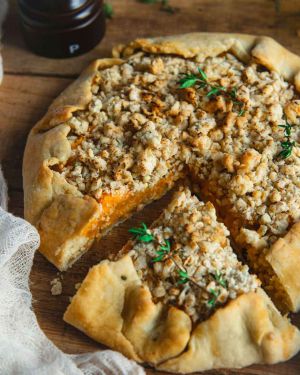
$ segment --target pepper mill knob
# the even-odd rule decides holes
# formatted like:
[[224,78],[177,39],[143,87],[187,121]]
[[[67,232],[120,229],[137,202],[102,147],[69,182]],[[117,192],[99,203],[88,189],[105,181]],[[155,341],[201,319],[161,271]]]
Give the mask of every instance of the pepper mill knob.
[[29,48],[37,54],[48,57],[58,58],[73,57],[84,53],[96,46],[103,37],[105,33],[105,17],[103,9],[103,0],[18,0],[19,10],[24,39]]

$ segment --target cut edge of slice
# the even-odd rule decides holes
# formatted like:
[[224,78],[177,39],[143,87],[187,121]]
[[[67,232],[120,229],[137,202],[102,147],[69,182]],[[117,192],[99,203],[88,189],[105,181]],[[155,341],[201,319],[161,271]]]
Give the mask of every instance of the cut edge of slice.
[[282,316],[269,298],[260,288],[256,291],[241,295],[224,306],[217,309],[213,315],[193,327],[188,315],[175,307],[168,307],[153,303],[149,289],[141,284],[129,254],[114,262],[105,260],[91,269],[64,314],[64,320],[97,341],[139,362],[147,362],[161,370],[186,373],[219,368],[240,368],[256,363],[270,364],[288,360],[300,350],[300,332],[287,318]]
[[165,193],[173,187],[177,179],[181,177],[179,174],[170,174],[148,190],[133,195],[129,194],[122,196],[106,196],[99,202],[90,197],[77,197],[70,194],[63,194],[56,196],[48,208],[44,210],[37,225],[41,238],[40,252],[61,271],[64,271],[71,267],[82,255],[90,249],[94,240],[101,237],[113,227],[147,204],[162,197]]

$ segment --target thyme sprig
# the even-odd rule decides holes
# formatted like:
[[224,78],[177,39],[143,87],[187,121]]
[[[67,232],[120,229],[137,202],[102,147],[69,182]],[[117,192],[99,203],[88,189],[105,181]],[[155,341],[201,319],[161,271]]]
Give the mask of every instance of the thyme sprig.
[[161,11],[168,12],[166,13],[174,14],[177,10],[178,12],[178,8],[176,8],[172,6],[169,4],[169,0],[161,0]]
[[180,88],[187,88],[197,85],[197,87],[202,88],[206,87],[208,84],[207,77],[205,73],[202,69],[198,67],[198,69],[199,75],[191,74],[184,74],[184,76],[179,80]]
[[[141,223],[141,226],[137,228],[133,228],[129,229],[129,232],[135,235],[135,239],[142,242],[146,243],[154,241],[158,242],[159,248],[156,252],[156,257],[151,259],[151,263],[161,262],[161,261],[169,259],[173,262],[177,270],[178,276],[178,280],[177,284],[181,285],[185,284],[189,282],[202,290],[206,291],[205,287],[198,284],[188,273],[188,272],[183,265],[179,265],[176,260],[173,256],[171,252],[171,239],[165,239],[163,244],[159,243],[155,238],[147,227],[145,223]],[[207,303],[212,309],[214,307],[221,292],[219,288],[217,289],[210,289],[209,292],[211,295],[211,297]],[[222,276],[221,272],[217,271],[212,276],[218,284],[224,288],[227,288],[227,282]]]
[[183,266],[179,265],[172,255],[171,252],[171,247],[170,240],[165,240],[165,245],[160,245],[160,250],[156,251],[156,254],[158,254],[158,256],[152,259],[152,263],[153,263],[161,261],[167,256],[166,260],[167,259],[171,259],[173,263],[177,269],[179,279],[178,284],[184,284],[188,282],[191,282],[198,287],[201,288],[193,279],[189,276],[187,271]]
[[227,100],[231,100],[238,108],[238,116],[242,116],[245,112],[245,103],[237,99],[237,88],[235,87],[228,91],[225,87],[218,85],[212,85],[208,80],[207,76],[203,70],[197,67],[199,74],[195,75],[196,74],[186,74],[179,80],[180,88],[183,89],[195,86],[198,88],[207,88],[208,90],[205,96],[209,98],[221,95]]
[[209,291],[211,295],[211,297],[209,301],[208,300],[208,304],[211,308],[215,307],[217,300],[221,292],[219,289],[215,290],[216,289],[210,289]]
[[222,275],[220,271],[216,271],[216,272],[213,276],[217,283],[223,287],[223,288],[227,288],[227,284],[226,280],[222,277]]
[[105,18],[111,19],[113,16],[114,12],[112,4],[105,2],[103,5],[103,7]]
[[171,249],[171,245],[169,240],[165,240],[165,244],[164,245],[160,245],[160,247],[158,251],[156,251],[156,253],[158,256],[152,259],[152,261],[153,263],[161,261],[165,256],[169,254]]
[[295,142],[293,141],[291,141],[291,137],[292,129],[294,126],[294,125],[289,123],[286,117],[285,118],[285,124],[283,124],[277,125],[280,127],[284,129],[284,136],[286,139],[287,140],[283,141],[280,142],[282,149],[277,156],[283,159],[285,159],[291,156],[292,155],[293,147],[295,146]]
[[190,278],[187,271],[185,270],[183,270],[179,269],[178,271],[179,277],[178,285],[179,284],[184,284],[190,281]]
[[139,2],[147,4],[153,4],[160,3],[161,5],[160,10],[171,14],[174,14],[178,9],[174,7],[169,4],[169,0],[138,0]]
[[282,149],[279,154],[279,158],[280,157],[284,159],[285,159],[291,156],[292,154],[293,147],[295,146],[295,142],[294,141],[290,141],[290,139],[288,139],[288,140],[280,142],[281,144]]
[[152,235],[150,231],[147,227],[145,223],[141,223],[141,227],[139,228],[133,228],[129,229],[129,232],[135,235],[135,239],[146,243],[152,242],[154,240],[154,236]]
[[229,95],[233,103],[234,104],[239,108],[238,115],[238,116],[242,116],[245,112],[245,104],[244,102],[237,99],[237,88],[235,87],[229,91]]

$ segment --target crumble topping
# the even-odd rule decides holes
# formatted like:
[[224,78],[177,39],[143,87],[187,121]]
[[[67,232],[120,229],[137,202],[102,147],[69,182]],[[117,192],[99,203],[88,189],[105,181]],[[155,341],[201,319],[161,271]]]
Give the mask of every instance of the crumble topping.
[[[216,212],[212,204],[201,202],[186,189],[177,193],[175,197],[151,228],[146,230],[148,237],[142,237],[134,242],[134,246],[129,253],[133,260],[136,269],[141,280],[148,285],[155,300],[175,305],[183,309],[190,315],[194,322],[200,319],[204,319],[214,311],[216,307],[225,304],[228,300],[237,298],[238,295],[256,290],[260,283],[256,276],[250,275],[248,267],[239,262],[230,245],[228,237],[229,233],[224,224],[217,221]],[[169,251],[163,252],[162,256],[157,256],[168,242],[170,244]]]
[[[293,86],[288,83],[276,72],[270,72],[254,63],[246,66],[229,53],[221,56],[207,58],[201,62],[170,56],[147,55],[140,53],[130,58],[127,62],[98,72],[95,76],[92,88],[93,97],[87,110],[77,111],[68,122],[71,129],[68,138],[72,145],[72,155],[69,161],[60,167],[60,172],[69,183],[77,187],[82,194],[88,194],[100,200],[103,194],[116,194],[139,191],[148,188],[170,173],[178,174],[186,164],[200,185],[207,187],[209,194],[205,198],[212,200],[217,207],[232,218],[233,235],[240,245],[260,249],[268,247],[287,232],[290,226],[300,220],[300,170],[299,125],[300,101]],[[238,100],[244,103],[244,113],[240,116],[235,112],[233,102],[220,95],[208,97],[204,88],[191,87],[180,90],[178,83],[183,74],[198,74],[198,68],[202,69],[212,84],[221,85],[227,89],[235,88]],[[282,159],[277,156],[282,149],[281,142],[285,140],[284,131],[279,125],[285,123],[285,116],[293,124],[291,141],[296,142],[290,157]]]

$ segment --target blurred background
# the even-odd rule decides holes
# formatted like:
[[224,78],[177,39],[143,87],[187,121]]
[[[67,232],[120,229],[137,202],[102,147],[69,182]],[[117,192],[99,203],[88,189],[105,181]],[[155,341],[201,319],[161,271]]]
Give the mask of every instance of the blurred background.
[[[61,60],[54,60],[36,56],[26,48],[23,38],[17,11],[17,0],[11,0],[9,13],[5,23],[3,43],[4,47],[2,52],[5,63],[5,72],[10,73],[18,73],[51,74],[65,76],[73,76],[78,74],[88,62],[98,57],[110,56],[112,45],[124,43],[139,37],[156,36],[197,31],[224,32],[238,32],[272,36],[296,53],[300,53],[300,0],[171,0],[167,1],[155,0],[112,0],[104,1],[112,10],[111,19],[107,19],[106,32],[104,39],[92,50],[86,54],[70,59],[65,63]],[[161,5],[166,4],[174,11],[169,11]],[[35,4],[45,0],[30,0]],[[72,0],[76,3],[81,0]],[[57,0],[63,2],[67,0]]]

